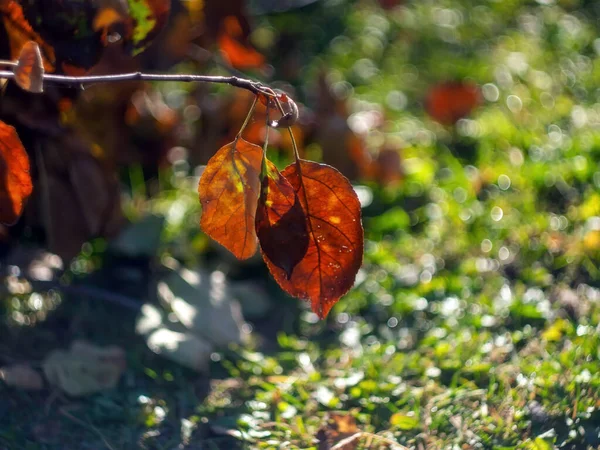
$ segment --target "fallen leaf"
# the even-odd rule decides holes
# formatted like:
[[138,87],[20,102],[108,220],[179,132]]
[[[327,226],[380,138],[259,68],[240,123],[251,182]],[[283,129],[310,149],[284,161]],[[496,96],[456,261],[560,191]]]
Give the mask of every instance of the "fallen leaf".
[[263,253],[263,257],[270,271],[281,288],[293,296],[311,301],[312,310],[321,318],[325,318],[331,308],[352,286],[362,262],[364,235],[361,220],[360,202],[349,181],[335,169],[330,166],[300,159],[286,168],[282,174],[290,183],[294,189],[302,207],[309,237],[308,248],[303,258],[294,268],[290,276]]
[[209,161],[201,177],[198,188],[202,212],[200,224],[206,234],[229,250],[240,260],[249,258],[255,254],[257,246],[257,238],[255,228],[255,215],[259,196],[262,155],[263,149],[240,138],[221,148]]
[[140,312],[136,320],[136,324],[135,329],[137,334],[147,336],[154,331],[163,325],[163,315],[159,309],[155,306],[149,303],[142,305]]
[[171,309],[181,324],[188,330],[220,348],[225,348],[231,344],[242,344],[246,341],[247,335],[243,330],[245,324],[239,303],[232,299],[223,273],[217,271],[212,273],[201,270],[195,271],[185,268],[180,268],[173,271],[157,283],[157,292],[159,300]]
[[16,65],[14,69],[15,81],[21,88],[27,91],[35,93],[39,93],[43,92],[43,81],[44,71],[43,62],[39,46],[33,41],[28,41],[22,48]]
[[84,341],[74,341],[69,351],[59,350],[52,351],[44,360],[42,366],[45,376],[50,384],[73,396],[80,396],[115,387],[119,380],[126,366],[125,352],[119,347],[113,346],[101,348]]
[[210,356],[214,350],[211,344],[204,339],[189,332],[182,332],[171,330],[163,325],[150,333],[147,339],[147,346],[155,353],[199,372],[207,372],[211,361]]
[[[359,441],[360,431],[357,426],[355,418],[347,413],[330,412],[326,417],[326,422],[318,431],[316,436],[319,441],[318,450],[330,450],[334,449],[341,450],[353,450],[357,448]],[[358,434],[357,439],[351,438]],[[345,438],[349,441],[344,442]]]
[[266,173],[262,175],[261,190],[256,216],[256,231],[263,254],[276,266],[284,271],[289,279],[294,268],[305,256],[309,242],[306,222],[304,212],[294,189],[271,162],[266,160]]
[[24,364],[17,364],[0,368],[0,379],[8,386],[20,389],[29,390],[39,390],[43,388],[43,380],[41,374],[28,365]]
[[30,167],[29,158],[14,128],[0,121],[0,222],[9,225],[15,223],[22,213],[25,203],[31,194],[33,189],[30,172]]

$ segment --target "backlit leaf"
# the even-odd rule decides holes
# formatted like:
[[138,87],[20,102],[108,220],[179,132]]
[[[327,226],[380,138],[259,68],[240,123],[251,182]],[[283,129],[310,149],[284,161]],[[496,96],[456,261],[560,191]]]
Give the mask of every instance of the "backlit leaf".
[[308,248],[302,260],[294,267],[290,276],[265,255],[263,256],[272,274],[281,287],[292,296],[310,300],[312,309],[320,318],[324,318],[332,307],[352,286],[362,261],[364,236],[361,221],[360,203],[349,181],[333,167],[309,161],[300,160],[286,168],[282,173],[294,189],[302,208],[309,238]]
[[21,88],[27,91],[40,94],[43,90],[43,80],[44,70],[42,58],[39,46],[33,41],[28,41],[23,47],[14,69],[15,81]]
[[24,205],[32,191],[32,183],[30,173],[30,167],[28,155],[22,145],[14,128],[0,121],[0,222],[7,224],[11,224],[15,223],[22,213]]
[[289,279],[294,268],[305,256],[309,244],[305,215],[294,189],[271,162],[267,160],[267,172],[261,182],[261,192],[256,213],[256,231],[263,254],[271,263],[284,271]]
[[137,55],[147,48],[152,41],[160,32],[166,24],[168,19],[171,4],[171,0],[128,0],[129,8],[129,12],[132,22],[132,28],[131,39],[133,46],[133,55]]
[[221,32],[218,38],[218,45],[224,57],[231,66],[238,69],[243,69],[258,68],[262,67],[265,61],[265,57],[253,48],[245,41],[243,31],[238,18],[234,16],[229,16],[224,19]]
[[263,149],[240,138],[221,148],[209,161],[201,177],[199,184],[199,196],[202,207],[202,212],[200,224],[204,232],[229,250],[239,259],[247,259],[255,254],[257,246],[257,238],[255,228],[255,218],[260,188],[260,175]]
[[42,38],[31,26],[24,15],[22,7],[17,0],[0,0],[0,14],[9,39],[10,45],[11,58],[16,60],[18,58],[22,48],[27,42],[32,40],[40,45],[41,51],[43,57],[45,70],[50,72],[54,70],[55,56],[54,49],[42,39]]

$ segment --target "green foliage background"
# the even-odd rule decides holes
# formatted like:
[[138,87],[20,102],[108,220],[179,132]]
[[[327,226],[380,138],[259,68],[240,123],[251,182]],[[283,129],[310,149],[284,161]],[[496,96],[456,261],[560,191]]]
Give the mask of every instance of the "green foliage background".
[[[130,370],[119,391],[84,399],[81,414],[119,448],[173,448],[183,442],[184,448],[317,448],[314,438],[326,411],[341,410],[355,414],[360,429],[380,433],[410,448],[475,448],[496,449],[597,448],[600,444],[600,33],[598,3],[577,0],[553,1],[407,1],[387,11],[374,1],[347,2],[327,0],[290,12],[257,17],[256,37],[293,34],[302,68],[291,81],[307,105],[315,104],[315,81],[325,67],[334,92],[347,102],[355,120],[371,110],[385,117],[382,125],[367,132],[367,145],[374,153],[386,141],[401,146],[404,179],[390,188],[354,180],[363,196],[369,199],[363,211],[367,243],[363,266],[354,289],[334,307],[328,321],[320,323],[304,304],[298,315],[293,301],[271,286],[269,290],[284,311],[257,321],[256,330],[266,325],[264,338],[247,347],[218,355],[208,393],[197,376],[153,356],[131,332],[131,316],[107,331],[112,312],[109,306],[77,306],[83,325],[74,332],[109,342],[129,337]],[[168,217],[162,248],[164,254],[190,259],[208,244],[197,228],[198,205],[192,179],[176,176],[147,207]],[[36,444],[29,429],[20,426],[24,415],[11,413],[15,407],[37,424],[42,416],[40,397],[1,389],[0,416],[0,448],[54,448],[69,438],[87,448],[103,447],[96,433],[63,421],[60,438]],[[465,78],[482,86],[483,104],[453,127],[443,127],[426,116],[424,98],[434,83]],[[285,55],[270,47],[276,78],[284,73]],[[174,203],[185,212],[174,219],[168,215]],[[195,430],[191,438],[182,438],[184,425]],[[127,206],[131,218],[137,214],[133,202]],[[249,269],[254,276],[266,277],[259,269]],[[232,275],[247,273],[246,268],[236,268]],[[215,428],[231,430],[229,434],[214,433]],[[27,310],[26,301],[15,309]]]

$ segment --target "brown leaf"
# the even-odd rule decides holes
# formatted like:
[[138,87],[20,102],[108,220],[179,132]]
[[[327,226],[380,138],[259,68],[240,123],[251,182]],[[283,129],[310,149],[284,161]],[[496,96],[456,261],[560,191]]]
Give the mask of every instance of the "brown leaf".
[[[353,450],[357,448],[358,444],[358,439],[350,439],[361,431],[357,427],[355,418],[351,415],[347,413],[330,412],[326,417],[326,422],[318,431],[316,436],[319,442],[318,450],[331,450],[334,448],[337,450]],[[347,438],[348,442],[342,442]]]
[[126,367],[126,360],[125,353],[120,347],[112,346],[102,348],[83,341],[74,341],[69,351],[59,350],[52,351],[44,360],[42,366],[45,376],[50,384],[59,388],[70,395],[77,396],[89,394],[98,391],[115,387]]
[[239,259],[247,259],[255,254],[257,246],[257,238],[255,228],[255,217],[258,201],[260,185],[260,176],[262,157],[262,148],[239,138],[221,148],[209,161],[201,177],[199,184],[199,196],[202,207],[202,212],[200,224],[205,233],[229,250]]
[[360,203],[349,181],[335,169],[330,166],[300,159],[286,168],[282,174],[290,183],[294,189],[302,207],[309,237],[308,248],[304,257],[294,268],[290,277],[263,253],[263,257],[275,279],[284,290],[293,296],[310,300],[312,309],[320,318],[325,318],[331,308],[352,286],[362,262],[364,236],[361,221]]
[[32,192],[33,188],[30,173],[29,157],[24,149],[14,128],[0,121],[0,222],[7,224],[14,224],[20,216],[23,210],[24,204]]
[[308,248],[309,240],[304,212],[294,189],[288,181],[282,176],[273,163],[267,160],[267,172],[263,177],[261,183],[261,192],[256,213],[256,231],[263,254],[276,266],[284,271],[289,279],[294,268],[304,257]]
[[43,81],[44,71],[43,62],[39,45],[33,41],[27,41],[23,47],[17,61],[17,65],[14,69],[15,81],[21,88],[27,91],[35,93],[39,93],[43,92]]

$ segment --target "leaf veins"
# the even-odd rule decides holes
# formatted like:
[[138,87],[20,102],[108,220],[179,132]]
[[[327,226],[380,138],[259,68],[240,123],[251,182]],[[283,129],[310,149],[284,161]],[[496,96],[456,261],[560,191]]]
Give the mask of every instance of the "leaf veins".
[[199,184],[199,194],[202,210],[200,225],[206,234],[229,250],[239,259],[247,259],[255,254],[257,247],[257,237],[255,229],[255,215],[257,208],[260,186],[260,177],[262,157],[263,152],[261,147],[239,138],[221,148],[209,161],[201,177]]
[[308,234],[308,248],[303,258],[293,269],[290,276],[264,253],[263,257],[268,267],[281,288],[293,296],[310,300],[312,309],[320,318],[326,317],[331,308],[352,286],[362,262],[364,235],[361,220],[360,203],[350,183],[344,176],[331,166],[303,160],[299,160],[281,172],[293,188],[301,205]]
[[10,225],[15,223],[22,213],[24,205],[31,193],[33,188],[30,173],[30,165],[28,156],[14,128],[0,121],[0,222]]

